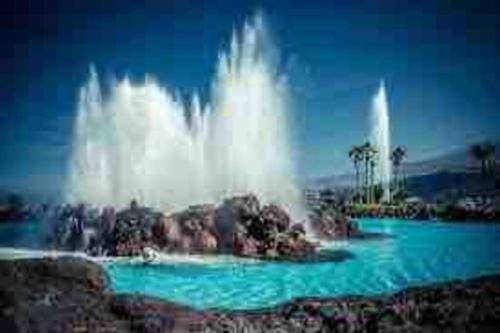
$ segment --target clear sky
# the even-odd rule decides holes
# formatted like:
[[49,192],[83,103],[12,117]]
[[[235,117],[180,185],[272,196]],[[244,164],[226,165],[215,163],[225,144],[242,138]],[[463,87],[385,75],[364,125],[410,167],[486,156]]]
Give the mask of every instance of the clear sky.
[[290,79],[295,107],[290,111],[293,127],[293,145],[300,177],[304,179],[348,171],[351,166],[346,154],[350,145],[361,142],[367,136],[370,100],[381,78],[385,80],[388,90],[393,143],[408,146],[410,159],[417,160],[478,140],[499,138],[500,113],[498,107],[500,100],[500,7],[495,0],[455,1],[422,0],[346,1],[246,1],[242,0],[178,1],[33,1],[18,0],[2,2],[0,25],[0,83],[0,188],[55,192],[60,186],[66,167],[78,89],[87,77],[89,64],[93,62],[104,79],[127,74],[138,80],[150,72],[163,84],[186,95],[197,89],[206,95],[214,70],[218,52],[227,44],[232,30],[261,9],[280,52],[282,69]]

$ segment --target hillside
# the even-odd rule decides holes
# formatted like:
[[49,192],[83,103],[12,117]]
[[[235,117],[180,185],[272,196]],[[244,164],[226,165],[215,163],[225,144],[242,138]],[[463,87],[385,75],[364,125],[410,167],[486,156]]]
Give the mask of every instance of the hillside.
[[[478,175],[480,171],[480,164],[471,157],[469,153],[469,146],[452,150],[443,154],[419,161],[410,161],[403,164],[403,171],[407,178],[407,183],[408,187],[414,194],[430,200],[438,193],[450,189],[461,190],[465,188],[470,188],[472,183],[482,183]],[[354,186],[355,178],[353,173],[349,173],[316,178],[307,185],[311,188],[344,188]],[[496,160],[500,161],[500,148],[496,151]],[[500,147],[500,142],[495,142],[496,147]],[[497,162],[497,170],[500,166]]]

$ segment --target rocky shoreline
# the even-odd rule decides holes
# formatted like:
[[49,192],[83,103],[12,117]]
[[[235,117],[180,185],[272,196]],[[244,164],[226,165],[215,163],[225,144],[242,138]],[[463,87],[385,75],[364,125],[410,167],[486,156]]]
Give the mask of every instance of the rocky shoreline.
[[406,289],[397,293],[372,296],[350,296],[335,298],[300,298],[266,309],[232,311],[215,309],[202,311],[149,296],[133,294],[115,294],[109,290],[109,281],[106,272],[100,265],[83,259],[67,258],[41,259],[0,260],[0,331],[7,332],[322,332],[496,332],[500,326],[500,274],[462,281],[456,281]]

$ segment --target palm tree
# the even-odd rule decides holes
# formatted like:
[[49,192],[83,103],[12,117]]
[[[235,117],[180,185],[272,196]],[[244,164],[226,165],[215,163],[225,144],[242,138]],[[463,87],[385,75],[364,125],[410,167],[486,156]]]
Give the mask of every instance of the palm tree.
[[494,176],[496,171],[496,148],[494,144],[490,143],[486,143],[485,146],[486,153],[487,165],[486,167],[489,174]]
[[374,159],[377,153],[376,149],[368,140],[359,148],[361,148],[364,164],[365,178],[364,176],[365,194],[365,200],[367,203],[371,203],[373,198],[372,192],[374,173],[375,160]]
[[369,199],[369,203],[374,203],[375,201],[375,192],[374,175],[375,164],[376,166],[375,157],[376,153],[373,154],[371,158],[369,164],[370,168],[370,172],[369,191],[369,195],[370,193]]
[[402,180],[400,179],[401,175],[401,171],[402,161],[405,157],[407,153],[407,151],[405,147],[401,146],[397,146],[391,153],[390,159],[391,159],[392,164],[394,172],[394,182],[395,192],[401,191],[402,189]]
[[488,173],[492,171],[492,163],[494,166],[495,150],[496,150],[494,145],[488,142],[483,142],[485,143],[475,144],[470,147],[470,153],[472,157],[479,161],[481,165],[481,175],[484,176],[488,174]]
[[363,158],[363,151],[361,146],[354,146],[350,149],[349,154],[349,158],[353,160],[355,172],[355,190],[356,194],[360,199],[360,162],[362,162]]

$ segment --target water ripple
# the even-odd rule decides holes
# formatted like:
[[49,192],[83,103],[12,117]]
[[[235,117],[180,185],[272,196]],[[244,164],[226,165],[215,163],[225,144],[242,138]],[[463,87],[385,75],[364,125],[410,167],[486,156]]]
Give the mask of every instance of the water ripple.
[[295,263],[248,261],[230,257],[218,259],[209,257],[194,261],[163,260],[161,264],[153,265],[134,264],[126,261],[111,261],[106,264],[110,273],[114,289],[121,291],[141,292],[188,304],[200,308],[254,308],[273,305],[299,296],[333,296],[351,294],[369,294],[392,291],[412,285],[457,278],[465,278],[483,274],[500,272],[500,244],[497,240],[500,235],[500,225],[427,223],[392,220],[361,220],[361,227],[368,231],[390,233],[392,238],[366,241],[322,243],[324,249],[348,250],[354,254],[353,258],[341,262]]

